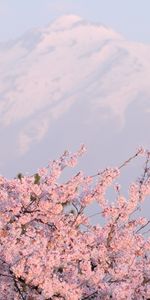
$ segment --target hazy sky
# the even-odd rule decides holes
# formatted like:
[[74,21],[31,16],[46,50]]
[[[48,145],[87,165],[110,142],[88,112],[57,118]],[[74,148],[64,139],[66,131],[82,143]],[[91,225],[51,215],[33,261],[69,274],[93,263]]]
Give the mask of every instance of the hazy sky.
[[27,30],[33,27],[40,27],[46,24],[58,16],[64,14],[77,14],[88,20],[93,21],[100,22],[111,27],[120,32],[129,39],[134,41],[138,41],[146,43],[150,43],[150,19],[149,15],[150,9],[150,0],[79,0],[11,0],[0,0],[0,41],[5,41],[23,34]]

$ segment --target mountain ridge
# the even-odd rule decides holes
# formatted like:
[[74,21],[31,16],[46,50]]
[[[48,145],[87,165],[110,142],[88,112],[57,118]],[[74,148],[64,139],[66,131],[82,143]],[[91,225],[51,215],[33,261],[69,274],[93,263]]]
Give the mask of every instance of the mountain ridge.
[[[76,113],[79,125],[85,129],[79,139],[75,137],[76,143],[87,141],[87,145],[91,143],[86,130],[90,128],[92,136],[96,126],[101,126],[108,131],[107,128],[111,122],[115,124],[116,134],[128,126],[126,118],[128,107],[136,107],[136,103],[140,101],[143,108],[143,116],[147,115],[150,108],[149,102],[150,92],[149,88],[150,66],[150,46],[127,41],[125,38],[110,28],[92,23],[84,20],[80,17],[72,15],[70,16],[64,16],[52,22],[43,28],[33,29],[4,47],[0,46],[0,63],[1,67],[0,80],[0,120],[2,136],[7,132],[13,128],[14,136],[13,155],[15,162],[20,157],[21,162],[36,147],[40,147],[43,141],[48,139],[48,145],[55,131],[54,127],[58,127],[62,120],[70,120],[70,132],[71,130],[71,124],[70,113],[74,117],[73,109]],[[64,140],[71,140],[69,128],[67,128]],[[11,146],[9,140],[3,138],[3,144]],[[60,148],[66,148],[64,143],[60,138]],[[78,132],[74,129],[73,134],[78,136]],[[2,158],[6,155],[3,149]],[[71,148],[75,142],[70,142]],[[69,126],[69,121],[66,122],[67,126]],[[86,110],[86,114],[82,111]]]

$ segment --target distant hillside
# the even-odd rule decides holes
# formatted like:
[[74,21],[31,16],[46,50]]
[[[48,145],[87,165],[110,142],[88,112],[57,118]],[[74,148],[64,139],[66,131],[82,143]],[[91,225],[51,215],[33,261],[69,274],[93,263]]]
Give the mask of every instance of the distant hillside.
[[89,164],[87,168],[92,169],[98,168],[108,163],[116,163],[126,157],[140,144],[150,147],[150,137],[149,133],[150,123],[150,46],[136,43],[129,42],[123,37],[110,28],[105,26],[88,22],[77,16],[71,15],[59,18],[44,28],[36,29],[27,32],[20,38],[0,45],[0,130],[1,142],[0,155],[1,159],[0,166],[1,173],[7,174],[11,176],[18,170],[24,171],[36,168],[41,164],[45,164],[49,158],[57,157],[66,148],[73,151],[78,147],[80,143],[84,142],[89,150],[87,160]]

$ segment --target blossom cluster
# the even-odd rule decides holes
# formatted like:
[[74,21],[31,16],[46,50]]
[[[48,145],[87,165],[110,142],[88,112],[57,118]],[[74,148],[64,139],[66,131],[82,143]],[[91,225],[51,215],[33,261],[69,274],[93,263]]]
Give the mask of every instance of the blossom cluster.
[[[74,167],[85,150],[83,145],[80,150],[72,155],[66,151],[59,159],[52,162],[45,168],[40,168],[36,174],[29,176],[24,176],[20,173],[16,178],[8,180],[1,175],[0,180],[0,300],[90,300],[94,299],[109,300],[150,300],[150,239],[148,235],[144,235],[144,230],[148,232],[149,220],[141,217],[135,217],[134,214],[150,194],[149,161],[147,157],[146,162],[146,167],[143,175],[139,182],[132,183],[129,188],[128,198],[122,196],[120,188],[116,187],[115,182],[120,175],[120,168],[109,168],[93,176],[85,176],[82,171],[76,174],[64,183],[59,183],[59,178],[65,167]],[[104,226],[90,224],[90,218],[85,213],[85,208],[95,201],[99,204],[100,214],[105,220]],[[111,185],[118,191],[114,202],[106,200],[106,191]],[[86,230],[81,230],[82,226]]]

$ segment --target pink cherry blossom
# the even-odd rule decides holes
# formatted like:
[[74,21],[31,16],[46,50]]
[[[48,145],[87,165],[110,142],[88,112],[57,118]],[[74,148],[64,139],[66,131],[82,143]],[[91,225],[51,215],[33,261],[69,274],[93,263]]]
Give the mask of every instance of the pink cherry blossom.
[[[117,168],[107,168],[95,175],[86,176],[80,171],[64,183],[60,183],[59,178],[65,168],[75,166],[79,158],[85,151],[83,144],[77,153],[72,154],[67,151],[57,160],[49,163],[48,167],[39,169],[33,176],[19,176],[13,180],[0,177],[0,300],[74,300],[89,300],[93,299],[110,300],[150,300],[150,240],[149,236],[150,228],[150,221],[143,216],[137,217],[135,213],[143,203],[150,195],[149,159],[150,159],[149,151],[138,149],[135,155],[130,158]],[[121,187],[118,182],[121,170],[124,167],[139,155],[145,155],[146,161],[143,174],[141,178],[129,186],[128,197],[124,196],[121,191]],[[86,207],[96,201],[99,206],[98,215],[105,219],[104,225],[92,225],[90,215],[85,214]],[[112,186],[116,192],[116,198],[111,200],[106,198],[106,192]]]

